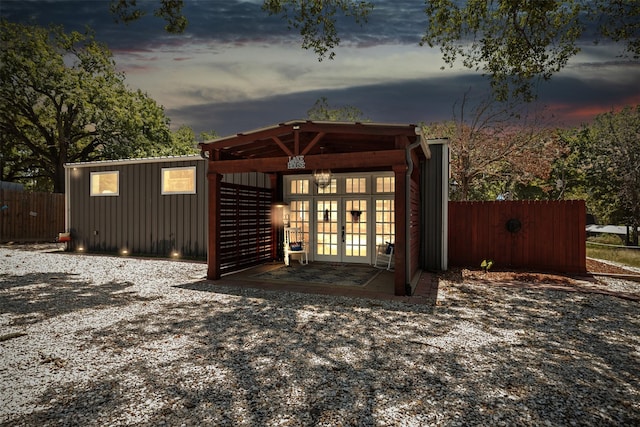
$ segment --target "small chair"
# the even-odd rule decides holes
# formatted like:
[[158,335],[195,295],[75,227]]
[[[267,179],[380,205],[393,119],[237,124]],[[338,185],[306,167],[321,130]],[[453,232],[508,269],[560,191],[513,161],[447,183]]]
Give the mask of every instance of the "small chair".
[[303,240],[303,232],[298,228],[285,228],[284,233],[284,259],[286,267],[290,265],[290,255],[300,255],[299,262],[303,265],[308,265],[308,252],[306,243]]
[[[394,253],[395,245],[391,243],[387,242],[388,243],[377,245],[375,258],[374,267],[379,268],[386,268],[386,270],[392,270],[392,266],[394,262]],[[381,265],[378,264],[381,263]]]

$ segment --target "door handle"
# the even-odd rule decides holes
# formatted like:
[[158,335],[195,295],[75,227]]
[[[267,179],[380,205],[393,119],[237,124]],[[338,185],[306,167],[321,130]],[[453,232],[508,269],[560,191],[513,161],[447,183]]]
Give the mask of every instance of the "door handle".
[[344,244],[345,240],[345,226],[342,226],[342,241]]

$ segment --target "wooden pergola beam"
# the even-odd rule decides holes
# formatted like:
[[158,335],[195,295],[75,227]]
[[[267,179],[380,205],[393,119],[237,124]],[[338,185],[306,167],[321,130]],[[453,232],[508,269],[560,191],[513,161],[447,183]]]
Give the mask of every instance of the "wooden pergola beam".
[[312,148],[327,134],[324,132],[319,132],[313,139],[305,148],[302,153],[299,154],[304,155],[305,155],[309,153]]
[[277,136],[273,136],[272,139],[283,151],[287,156],[293,156],[293,152],[291,152],[288,148]]
[[288,168],[289,157],[283,157],[261,158],[238,160],[209,161],[209,171],[214,171],[221,174],[247,172],[247,171],[268,173],[273,172],[295,172],[303,170],[311,171],[318,169],[343,169],[367,167],[387,167],[406,164],[406,154],[404,149],[362,152],[304,156],[305,169],[293,170]]

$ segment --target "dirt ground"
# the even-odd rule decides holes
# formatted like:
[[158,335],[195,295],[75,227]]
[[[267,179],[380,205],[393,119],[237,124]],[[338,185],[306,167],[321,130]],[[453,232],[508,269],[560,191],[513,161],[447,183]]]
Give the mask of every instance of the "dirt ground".
[[[455,274],[462,274],[462,278],[468,280],[488,282],[519,282],[542,283],[558,284],[573,285],[577,283],[576,279],[581,278],[567,275],[542,272],[522,271],[508,271],[492,270],[486,273],[480,270],[473,270],[463,269]],[[587,259],[586,265],[588,274],[598,273],[617,274],[638,274],[632,271],[609,264],[591,259]]]

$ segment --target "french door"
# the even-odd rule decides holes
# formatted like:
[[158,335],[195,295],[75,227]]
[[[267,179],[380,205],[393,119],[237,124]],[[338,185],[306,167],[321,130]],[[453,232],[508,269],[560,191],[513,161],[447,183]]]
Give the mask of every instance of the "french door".
[[370,253],[368,235],[369,231],[369,210],[370,200],[366,198],[331,197],[316,198],[315,205],[315,235],[314,260],[329,262],[369,263],[370,259]]

